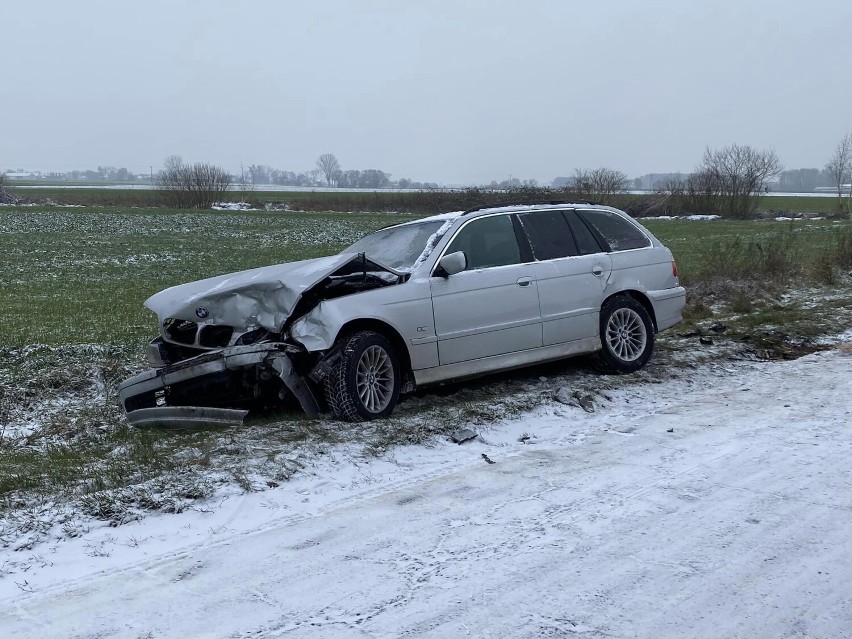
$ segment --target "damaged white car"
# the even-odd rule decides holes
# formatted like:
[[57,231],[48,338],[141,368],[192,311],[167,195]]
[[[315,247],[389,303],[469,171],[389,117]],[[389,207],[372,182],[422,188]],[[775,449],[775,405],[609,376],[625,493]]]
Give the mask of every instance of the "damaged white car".
[[342,420],[359,421],[388,416],[402,394],[421,386],[486,374],[581,354],[596,353],[599,365],[612,372],[628,373],[643,367],[652,355],[655,333],[680,322],[685,299],[671,252],[649,232],[621,211],[590,203],[554,203],[483,208],[427,218],[386,228],[363,238],[338,255],[244,271],[169,288],[149,298],[144,304],[158,315],[161,334],[148,345],[151,370],[123,382],[118,393],[131,423],[181,425],[240,423],[250,408],[297,401],[309,416],[327,412]]

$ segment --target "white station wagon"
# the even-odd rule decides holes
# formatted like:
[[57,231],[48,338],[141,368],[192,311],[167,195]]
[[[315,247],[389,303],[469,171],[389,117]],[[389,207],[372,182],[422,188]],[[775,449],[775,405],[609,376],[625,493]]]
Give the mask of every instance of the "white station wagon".
[[152,296],[144,304],[159,316],[160,334],[147,348],[152,369],[122,383],[119,394],[131,424],[191,425],[240,423],[250,407],[275,405],[295,398],[311,417],[327,411],[341,420],[362,421],[390,415],[402,394],[420,387],[594,352],[599,366],[612,373],[630,373],[644,366],[652,355],[655,333],[679,323],[685,297],[670,250],[622,211],[596,204],[553,202],[477,209],[431,217],[386,228],[363,238],[338,255],[255,269],[172,287]]

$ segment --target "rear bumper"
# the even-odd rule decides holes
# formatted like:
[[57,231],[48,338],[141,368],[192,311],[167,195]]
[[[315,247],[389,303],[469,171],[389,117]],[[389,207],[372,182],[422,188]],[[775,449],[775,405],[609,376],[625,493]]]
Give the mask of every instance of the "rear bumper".
[[682,313],[685,303],[686,292],[684,288],[680,287],[659,290],[647,291],[647,295],[653,305],[654,309],[657,327],[658,332],[673,326],[682,321]]
[[248,412],[216,407],[216,397],[209,397],[210,406],[204,406],[206,398],[199,398],[199,406],[169,406],[169,391],[171,386],[237,371],[256,366],[263,366],[271,370],[280,377],[308,415],[314,418],[319,412],[318,404],[309,387],[293,367],[288,354],[296,348],[279,342],[255,345],[238,346],[203,354],[172,365],[163,366],[146,371],[123,382],[118,389],[119,398],[127,414],[128,422],[137,425],[162,425],[181,426],[209,424],[220,424],[231,425],[240,423]]

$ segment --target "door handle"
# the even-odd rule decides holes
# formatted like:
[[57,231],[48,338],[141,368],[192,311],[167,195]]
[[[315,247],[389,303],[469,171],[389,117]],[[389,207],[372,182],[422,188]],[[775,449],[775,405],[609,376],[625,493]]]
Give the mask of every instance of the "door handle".
[[592,270],[594,276],[600,276],[603,274],[603,270],[601,266],[597,265],[595,265]]
[[524,287],[529,286],[532,282],[532,278],[530,277],[522,277],[517,280],[517,284],[522,287]]

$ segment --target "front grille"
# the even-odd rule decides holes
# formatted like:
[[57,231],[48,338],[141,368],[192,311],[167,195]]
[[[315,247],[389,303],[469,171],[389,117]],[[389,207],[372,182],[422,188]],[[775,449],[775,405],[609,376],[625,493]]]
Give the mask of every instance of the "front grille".
[[195,344],[195,338],[198,326],[195,322],[170,318],[164,322],[163,326],[164,336],[171,341],[182,344],[191,345]]
[[200,325],[193,321],[170,318],[163,322],[163,337],[167,342],[205,349],[217,349],[227,347],[231,342],[234,332],[234,327],[219,325]]

